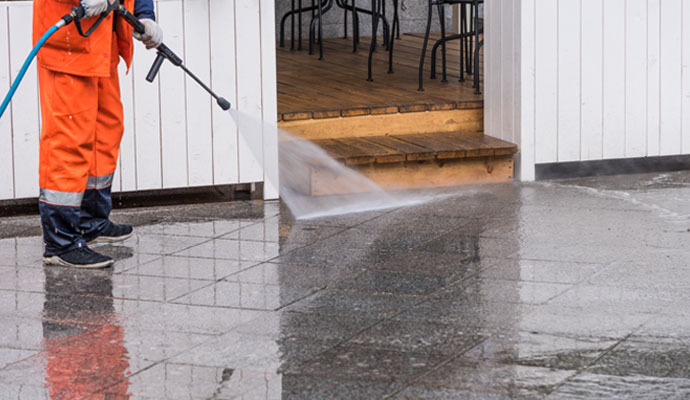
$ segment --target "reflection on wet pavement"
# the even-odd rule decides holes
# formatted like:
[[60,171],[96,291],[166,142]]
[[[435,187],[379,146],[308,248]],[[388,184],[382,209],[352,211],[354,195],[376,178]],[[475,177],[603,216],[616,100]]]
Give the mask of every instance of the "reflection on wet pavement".
[[296,221],[279,202],[235,202],[117,211],[112,219],[137,225],[137,235],[123,243],[98,248],[118,261],[114,268],[103,272],[42,267],[36,217],[0,218],[0,399],[380,399],[530,399],[689,398],[690,390],[690,173],[681,172],[526,184],[507,184],[458,190],[458,194],[416,207]]

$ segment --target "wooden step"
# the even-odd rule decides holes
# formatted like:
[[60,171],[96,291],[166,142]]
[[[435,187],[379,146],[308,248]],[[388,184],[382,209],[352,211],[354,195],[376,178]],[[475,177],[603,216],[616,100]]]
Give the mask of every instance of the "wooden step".
[[416,104],[405,106],[388,107],[392,111],[388,113],[378,113],[373,108],[362,109],[352,114],[347,114],[347,110],[341,110],[341,117],[329,118],[314,118],[279,122],[279,127],[295,136],[305,139],[313,140],[335,138],[393,135],[403,135],[420,133],[455,132],[461,131],[468,132],[483,132],[483,102],[464,104],[458,109],[456,104],[447,105],[445,110],[438,105]]
[[[482,134],[469,134],[465,132],[437,132],[399,135],[380,135],[357,137],[345,137],[313,140],[313,142],[324,149],[331,157],[363,174],[385,189],[398,189],[457,186],[467,184],[492,183],[504,182],[513,180],[514,155],[517,151],[517,145]],[[341,189],[348,185],[338,185],[339,177],[315,165],[303,172],[308,175],[301,180],[303,190],[312,195],[344,194]]]

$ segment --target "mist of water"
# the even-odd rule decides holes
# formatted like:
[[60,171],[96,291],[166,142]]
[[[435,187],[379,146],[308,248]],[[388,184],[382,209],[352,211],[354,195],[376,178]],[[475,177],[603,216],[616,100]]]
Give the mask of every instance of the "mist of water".
[[[325,217],[352,213],[397,208],[416,205],[448,196],[448,194],[413,192],[387,192],[369,179],[332,158],[322,149],[309,141],[295,137],[273,124],[262,122],[251,116],[233,109],[231,113],[240,129],[240,135],[262,135],[268,130],[276,130],[278,134],[280,181],[280,197],[297,219],[305,219]],[[318,191],[329,195],[315,196],[311,195],[311,184],[318,185]],[[311,172],[318,172],[320,179],[313,183],[310,177]],[[251,149],[258,153],[262,149]],[[254,155],[259,160],[263,159],[256,154]]]

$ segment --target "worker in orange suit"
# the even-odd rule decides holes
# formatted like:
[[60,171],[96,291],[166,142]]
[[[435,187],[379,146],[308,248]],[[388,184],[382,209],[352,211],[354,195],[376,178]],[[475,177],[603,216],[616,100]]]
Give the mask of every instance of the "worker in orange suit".
[[[39,164],[40,210],[45,245],[44,264],[86,268],[103,268],[113,265],[113,259],[93,251],[86,244],[123,241],[133,235],[132,226],[113,224],[109,219],[111,208],[111,186],[117,163],[119,148],[124,129],[118,77],[118,64],[121,56],[129,68],[133,55],[132,28],[116,14],[110,13],[100,26],[88,37],[81,37],[73,24],[63,28],[52,37],[38,54],[38,69],[42,123]],[[86,12],[82,24],[87,30],[109,6],[109,0],[34,0],[33,37],[35,41],[73,7],[81,4]],[[121,4],[133,12],[147,28],[144,34],[133,34],[150,49],[159,46],[162,41],[162,30],[156,22],[152,0],[122,0]]]

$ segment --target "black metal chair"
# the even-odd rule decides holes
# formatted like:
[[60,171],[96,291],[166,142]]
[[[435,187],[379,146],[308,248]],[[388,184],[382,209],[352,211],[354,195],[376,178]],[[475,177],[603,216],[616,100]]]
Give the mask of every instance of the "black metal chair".
[[389,44],[390,25],[385,17],[385,2],[383,5],[383,10],[377,9],[376,14],[370,10],[362,8],[356,7],[356,0],[311,0],[311,7],[303,7],[302,0],[291,0],[291,10],[286,13],[281,19],[280,30],[280,47],[285,47],[285,25],[289,17],[291,21],[291,50],[295,50],[295,14],[298,18],[298,46],[297,50],[302,50],[302,13],[311,11],[311,19],[309,25],[309,55],[314,54],[314,48],[317,41],[319,46],[319,59],[323,59],[323,15],[333,8],[334,5],[344,9],[345,15],[345,36],[347,36],[347,15],[350,11],[353,15],[353,52],[357,52],[359,43],[359,13],[368,14],[377,17],[383,21],[384,35],[384,43],[387,48]]
[[[420,59],[419,76],[419,91],[423,91],[423,71],[432,20],[433,8],[436,4],[441,24],[441,39],[435,42],[432,50],[431,79],[436,79],[436,55],[439,45],[442,50],[442,82],[447,82],[446,53],[446,43],[451,40],[461,40],[460,49],[460,81],[465,81],[464,73],[474,74],[474,83],[475,93],[480,93],[479,70],[479,53],[484,41],[478,39],[483,30],[479,25],[479,5],[483,4],[484,0],[429,0],[427,26]],[[460,33],[449,36],[445,35],[445,5],[460,5],[461,12]],[[468,4],[470,8],[469,27],[466,10]]]
[[285,46],[285,25],[288,18],[291,20],[291,50],[295,50],[295,15],[299,16],[297,24],[298,28],[298,50],[302,50],[302,41],[303,37],[302,32],[303,20],[302,13],[311,11],[312,22],[316,16],[316,11],[325,8],[330,0],[319,0],[319,4],[317,5],[314,0],[311,0],[311,7],[303,7],[303,0],[297,0],[291,0],[291,10],[286,13],[281,19],[280,28],[280,46],[281,48]]

